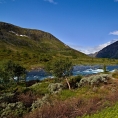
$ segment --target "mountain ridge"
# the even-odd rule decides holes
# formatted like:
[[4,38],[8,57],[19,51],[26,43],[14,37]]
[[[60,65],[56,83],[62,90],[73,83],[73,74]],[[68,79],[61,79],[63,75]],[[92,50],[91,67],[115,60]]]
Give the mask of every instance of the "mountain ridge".
[[101,58],[111,58],[118,59],[118,41],[115,42],[107,46],[101,50],[97,53],[96,57]]
[[22,28],[18,26],[13,25],[8,23],[2,22],[0,22],[0,59],[3,60],[11,59],[17,61],[27,63],[27,60],[34,60],[34,63],[42,63],[55,59],[59,57],[68,57],[73,59],[78,58],[82,58],[89,57],[83,53],[71,48],[67,45],[51,34],[50,33],[35,29]]

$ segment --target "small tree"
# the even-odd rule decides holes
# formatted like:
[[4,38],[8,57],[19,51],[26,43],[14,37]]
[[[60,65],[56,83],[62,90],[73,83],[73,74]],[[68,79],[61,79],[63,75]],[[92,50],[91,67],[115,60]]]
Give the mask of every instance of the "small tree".
[[15,64],[14,72],[14,76],[18,77],[17,78],[17,82],[19,82],[20,78],[20,77],[24,77],[26,74],[26,69],[18,64]]
[[[18,83],[21,76],[22,77],[26,75],[26,69],[20,65],[15,63],[14,62],[10,60],[11,61],[9,61],[3,65],[3,70],[1,72],[3,73],[0,75],[4,75],[0,78],[5,78],[3,79],[7,78],[11,79],[11,77],[14,81],[14,77],[15,77],[19,78],[17,80]],[[4,73],[6,73],[6,77],[5,74]]]
[[104,63],[103,68],[104,73],[108,72],[107,69],[106,65]]
[[1,86],[7,87],[9,82],[10,82],[10,78],[9,80],[10,77],[8,73],[6,72],[1,68],[0,69],[0,82]]
[[15,63],[13,61],[9,60],[8,62],[4,63],[3,67],[3,71],[7,73],[9,76],[10,79],[11,77],[14,81],[14,75]]
[[66,79],[66,82],[69,88],[70,89],[71,89],[68,79],[68,75],[69,77],[72,73],[72,62],[67,58],[65,59],[59,59],[54,61],[50,66],[50,68],[48,63],[48,71],[52,72],[56,77],[61,78],[62,78],[62,77]]

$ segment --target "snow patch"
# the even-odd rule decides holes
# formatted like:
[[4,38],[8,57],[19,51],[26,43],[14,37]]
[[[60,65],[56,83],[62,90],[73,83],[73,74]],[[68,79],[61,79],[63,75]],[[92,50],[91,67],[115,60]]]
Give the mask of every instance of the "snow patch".
[[11,33],[15,34],[17,36],[24,37],[28,37],[28,36],[20,34],[20,35],[13,31],[8,31]]
[[25,37],[29,37],[25,35],[20,35],[18,36]]

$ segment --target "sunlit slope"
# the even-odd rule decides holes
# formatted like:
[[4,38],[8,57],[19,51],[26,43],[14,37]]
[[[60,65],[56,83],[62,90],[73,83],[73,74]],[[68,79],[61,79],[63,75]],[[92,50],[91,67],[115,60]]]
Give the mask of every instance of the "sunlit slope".
[[83,58],[89,58],[89,57],[82,53],[71,48],[62,42],[51,34],[40,30],[30,29],[22,28],[8,23],[0,22],[0,61],[5,60],[11,59],[15,61],[19,61],[21,63],[31,63],[29,64],[39,63],[48,62],[46,61],[52,60],[59,57],[68,57],[72,59]]

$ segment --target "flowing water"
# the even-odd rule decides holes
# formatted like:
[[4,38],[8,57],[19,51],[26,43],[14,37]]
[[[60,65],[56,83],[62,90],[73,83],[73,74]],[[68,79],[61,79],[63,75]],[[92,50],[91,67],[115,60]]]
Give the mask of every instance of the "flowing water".
[[[75,76],[76,75],[87,75],[94,74],[98,73],[103,72],[102,66],[97,65],[93,66],[84,66],[82,65],[78,66],[79,65],[73,67],[73,72],[71,73]],[[48,74],[42,69],[38,70],[34,70],[27,72],[27,76],[26,79],[27,81],[32,80],[42,80],[46,78],[53,78],[53,76]],[[107,66],[107,70],[110,71],[118,70],[118,65],[114,65],[116,66]]]

